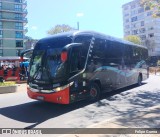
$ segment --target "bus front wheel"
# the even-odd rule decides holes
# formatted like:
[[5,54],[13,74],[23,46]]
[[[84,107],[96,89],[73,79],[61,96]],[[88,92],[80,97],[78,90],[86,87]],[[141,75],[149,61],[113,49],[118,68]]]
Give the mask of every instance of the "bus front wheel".
[[100,89],[98,85],[99,84],[94,83],[92,85],[91,83],[90,92],[89,90],[90,97],[90,101],[97,101],[100,97]]

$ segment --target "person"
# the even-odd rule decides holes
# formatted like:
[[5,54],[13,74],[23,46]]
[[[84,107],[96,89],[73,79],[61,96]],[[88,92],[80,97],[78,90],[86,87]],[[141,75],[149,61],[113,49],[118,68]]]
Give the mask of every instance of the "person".
[[15,76],[16,69],[15,64],[12,64],[12,76]]
[[7,65],[4,65],[3,68],[4,72],[4,76],[7,76],[8,72],[7,74],[8,71],[7,70]]
[[25,78],[25,69],[24,64],[22,64],[21,69],[21,75],[20,73],[21,80],[24,80]]
[[28,68],[29,67],[25,66],[25,76],[28,77]]

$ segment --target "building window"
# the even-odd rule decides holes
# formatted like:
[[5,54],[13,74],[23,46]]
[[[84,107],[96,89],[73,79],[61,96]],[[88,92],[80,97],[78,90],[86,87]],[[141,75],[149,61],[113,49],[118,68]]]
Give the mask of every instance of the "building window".
[[2,47],[3,43],[2,39],[1,41],[0,39],[0,47]]
[[138,34],[138,30],[133,30],[132,33],[134,35]]
[[3,35],[3,31],[1,30],[0,30],[0,37],[1,39]]
[[134,3],[132,6],[131,4],[131,9],[137,8],[136,7],[136,5]]
[[21,32],[17,31],[16,34],[16,38],[23,38],[23,32]]
[[15,15],[15,19],[22,20],[22,16],[23,18],[22,14],[20,14],[16,13]]
[[151,16],[152,15],[152,11],[148,11],[150,12],[147,12],[147,16]]
[[130,31],[127,31],[126,33],[125,31],[125,35],[130,35]]
[[137,24],[135,22],[133,25],[132,23],[132,28],[136,28]]
[[16,41],[16,47],[23,47],[23,41]]
[[126,6],[125,5],[124,10],[128,10],[128,6]]
[[15,5],[15,11],[22,11],[22,5],[16,4]]
[[141,21],[141,26],[144,26],[144,21]]
[[146,39],[146,35],[140,35],[141,40],[145,40]]
[[3,28],[3,24],[0,20],[0,28]]
[[138,16],[138,20],[140,20],[144,19],[144,14],[142,14]]
[[0,2],[0,8],[2,8],[2,2]]
[[129,16],[129,13],[125,13],[124,15],[125,17]]
[[137,11],[136,10],[132,10],[134,11],[131,11],[131,16],[135,15],[136,13],[137,15]]
[[131,18],[131,22],[137,21],[137,16]]
[[154,29],[154,27],[149,27],[148,29],[149,31]]
[[142,28],[140,29],[139,30],[140,33],[145,33],[145,28]]
[[128,23],[129,21],[129,19],[126,19],[125,22]]
[[0,56],[3,56],[3,50],[0,50]]
[[16,22],[15,24],[15,28],[18,29],[22,30],[23,28],[23,23],[20,23]]
[[22,3],[22,0],[15,0],[15,2],[20,3]]
[[140,13],[144,12],[144,8],[140,8],[139,10],[138,8],[138,13]]
[[129,29],[130,27],[130,25],[126,25],[125,28],[125,29]]
[[149,35],[150,38],[154,37],[154,33],[152,33],[150,34]]

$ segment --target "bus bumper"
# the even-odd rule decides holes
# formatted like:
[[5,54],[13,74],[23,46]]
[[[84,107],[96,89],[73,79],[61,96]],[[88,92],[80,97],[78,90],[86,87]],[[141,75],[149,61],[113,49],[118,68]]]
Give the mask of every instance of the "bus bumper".
[[43,101],[55,103],[62,104],[68,104],[70,103],[70,99],[68,98],[70,98],[69,93],[69,87],[67,87],[67,88],[58,92],[50,93],[43,93],[30,91],[32,90],[29,88],[27,88],[27,93],[30,98]]

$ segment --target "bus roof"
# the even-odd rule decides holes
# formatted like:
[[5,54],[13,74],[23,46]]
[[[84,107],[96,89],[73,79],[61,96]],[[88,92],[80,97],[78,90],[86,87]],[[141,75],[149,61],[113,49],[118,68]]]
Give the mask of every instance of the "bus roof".
[[125,40],[118,38],[108,35],[93,31],[80,31],[77,30],[73,31],[65,32],[57,34],[44,38],[41,39],[37,42],[40,43],[45,43],[47,41],[52,41],[52,39],[63,37],[71,37],[71,38],[78,35],[85,34],[91,35],[99,37],[112,41],[114,41],[129,45],[132,45],[140,47],[145,48],[147,49],[148,48],[142,45],[135,44],[126,40]]

